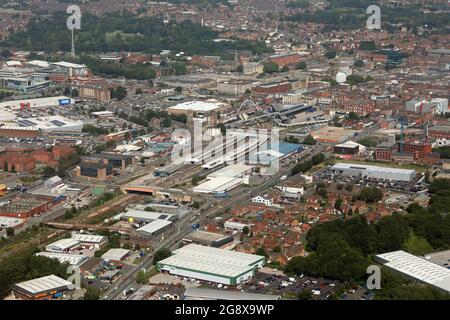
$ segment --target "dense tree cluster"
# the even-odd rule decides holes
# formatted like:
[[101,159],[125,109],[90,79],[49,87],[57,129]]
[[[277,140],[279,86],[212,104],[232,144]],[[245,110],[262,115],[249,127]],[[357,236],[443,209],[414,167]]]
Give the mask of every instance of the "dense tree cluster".
[[165,259],[171,256],[172,253],[171,252],[168,248],[161,248],[155,252],[153,260],[153,264],[155,265],[160,261]]
[[[373,4],[370,0],[335,0],[329,2],[327,7],[322,10],[306,11],[287,17],[287,21],[321,23],[326,25],[325,30],[352,30],[364,27],[367,19],[366,11],[367,7]],[[388,29],[393,31],[397,28],[396,24],[406,25],[412,33],[417,33],[417,27],[424,26],[430,30],[434,28],[442,32],[446,32],[448,18],[446,11],[431,11],[425,12],[420,4],[405,4],[403,5],[381,5],[380,7],[383,14],[383,29]]]
[[357,199],[367,202],[371,203],[375,203],[381,200],[383,196],[383,193],[381,189],[376,187],[364,187],[361,191]]
[[[417,204],[410,205],[406,214],[395,213],[391,216],[384,217],[380,221],[369,224],[364,215],[357,215],[347,220],[335,220],[314,226],[307,234],[307,250],[312,253],[306,257],[297,257],[290,260],[286,268],[287,272],[299,274],[304,273],[311,275],[346,281],[351,280],[359,281],[365,279],[365,268],[371,263],[373,255],[380,253],[398,250],[404,250],[418,255],[442,249],[447,249],[450,245],[450,215],[441,214],[449,211],[447,205],[446,209],[442,203],[447,203],[450,195],[450,182],[446,180],[437,180],[432,183],[429,190],[432,194],[431,202],[439,204],[425,209]],[[431,297],[436,294],[427,287],[402,283],[386,289],[381,296],[385,298],[392,296],[414,297],[413,292],[418,286],[420,294]],[[443,192],[448,195],[444,200],[442,194]]]
[[323,153],[319,153],[321,154],[314,155],[311,159],[312,160],[306,160],[295,165],[291,172],[292,175],[295,175],[299,173],[303,173],[306,172],[312,168],[312,167],[321,163],[325,160],[325,157]]
[[28,249],[5,258],[0,261],[0,299],[6,297],[10,292],[12,284],[45,276],[53,274],[66,279],[69,275],[66,272],[68,265],[61,264],[56,260],[45,257],[38,256],[34,256],[34,253],[38,252],[37,248],[30,248]]
[[[138,16],[130,13],[116,12],[101,17],[88,13],[83,13],[83,28],[75,33],[77,52],[108,52],[123,51],[157,53],[165,49],[176,51],[182,51],[189,55],[196,54],[223,55],[228,50],[250,50],[257,54],[273,51],[266,47],[264,43],[241,40],[217,42],[212,40],[218,37],[218,33],[209,28],[188,20],[178,23],[174,21],[165,24],[161,17]],[[35,17],[28,25],[26,30],[11,35],[6,42],[0,44],[0,46],[11,46],[18,47],[24,50],[45,51],[70,51],[70,32],[65,28],[67,16],[65,12],[58,12],[48,16]],[[114,68],[113,64],[109,64],[108,68]]]

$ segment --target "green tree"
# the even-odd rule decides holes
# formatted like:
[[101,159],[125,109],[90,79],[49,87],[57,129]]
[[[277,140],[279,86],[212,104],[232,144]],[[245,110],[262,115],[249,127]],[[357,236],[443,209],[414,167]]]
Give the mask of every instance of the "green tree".
[[136,282],[140,284],[148,284],[150,276],[151,276],[151,272],[145,272],[142,270],[140,270],[136,278]]
[[358,60],[355,61],[354,66],[358,68],[361,68],[365,66],[363,65],[365,65],[363,60],[358,59]]
[[86,289],[86,291],[83,297],[83,300],[100,300],[100,291],[92,287],[88,286]]
[[5,49],[0,52],[0,56],[4,59],[7,59],[11,57],[12,55],[11,51],[6,49]]
[[338,198],[337,198],[335,202],[334,207],[336,210],[340,210],[343,202],[343,201],[340,197]]
[[6,234],[9,238],[10,237],[14,236],[15,232],[13,228],[12,227],[8,227],[7,229],[6,227]]
[[172,253],[171,252],[168,248],[162,248],[155,252],[153,260],[153,264],[155,265],[160,261],[165,259],[171,256]]
[[322,153],[321,153],[314,155],[311,159],[312,166],[313,165],[317,165],[321,163],[325,160],[325,155]]
[[267,252],[264,247],[260,247],[256,250],[255,254],[261,256],[263,256],[267,258],[269,256]]
[[300,300],[311,300],[313,296],[312,291],[309,289],[305,288],[300,291],[299,292],[297,295],[297,299]]
[[281,253],[282,249],[280,246],[277,246],[273,248],[272,252],[277,253]]
[[123,100],[126,96],[127,95],[127,91],[124,87],[120,86],[116,87],[118,88],[110,88],[111,98],[119,100]]
[[46,165],[43,169],[43,175],[46,177],[52,177],[56,175],[56,171],[53,167],[47,166]]
[[172,126],[172,122],[170,118],[164,118],[161,123],[161,126],[164,127],[170,127]]
[[420,236],[415,236],[414,232],[410,232],[409,236],[402,245],[402,250],[406,251],[415,255],[422,255],[433,251],[433,248],[425,238]]
[[270,61],[269,62],[265,62],[263,65],[263,72],[266,73],[272,73],[279,72],[279,65],[277,63]]
[[14,173],[16,172],[15,164],[13,163],[11,166],[11,172]]
[[335,58],[337,54],[336,50],[327,50],[324,55],[327,59],[333,59]]
[[249,227],[247,226],[246,225],[243,229],[242,233],[246,235],[248,235],[250,231]]
[[67,278],[66,272],[68,265],[64,264],[60,264],[57,260],[33,255],[39,250],[33,246],[27,246],[25,250],[17,251],[11,255],[3,257],[0,263],[0,298],[6,297],[11,291],[11,286],[12,284],[33,279],[53,274],[63,278]]
[[226,129],[227,131],[225,124],[221,123],[217,124],[217,127],[221,129],[220,130],[223,136],[227,135],[226,134]]
[[316,141],[313,136],[309,134],[310,135],[306,136],[303,142],[303,144],[312,145],[313,145],[317,142]]
[[360,201],[361,200],[367,202],[373,203],[377,202],[381,200],[383,196],[383,194],[382,190],[376,187],[364,187],[361,191],[358,197]]
[[352,111],[350,113],[349,111],[348,118],[354,120],[359,120],[359,118],[358,114]]
[[305,61],[301,61],[299,62],[295,65],[296,70],[297,69],[298,70],[302,70],[307,68],[307,63]]

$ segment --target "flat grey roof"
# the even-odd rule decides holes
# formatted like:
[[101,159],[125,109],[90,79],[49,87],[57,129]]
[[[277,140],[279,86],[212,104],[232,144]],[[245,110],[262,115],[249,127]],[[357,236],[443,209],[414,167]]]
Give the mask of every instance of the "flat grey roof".
[[254,265],[265,258],[262,256],[233,251],[194,244],[191,244],[174,251],[173,255],[157,263],[159,264],[188,269],[203,273],[209,273],[223,276],[234,277],[247,272],[252,269]]
[[450,270],[431,262],[403,251],[399,250],[383,254],[379,254],[375,256],[375,260],[390,268],[412,278],[441,289],[449,293],[450,293]]
[[204,288],[192,287],[186,288],[185,295],[188,299],[191,298],[205,300],[278,300],[282,297],[278,295],[260,294],[241,292],[222,290]]
[[31,280],[30,280],[15,284],[13,287],[23,290],[31,294],[38,294],[44,292],[55,290],[61,288],[67,287],[67,289],[74,288],[74,285],[70,282],[54,275],[47,276]]

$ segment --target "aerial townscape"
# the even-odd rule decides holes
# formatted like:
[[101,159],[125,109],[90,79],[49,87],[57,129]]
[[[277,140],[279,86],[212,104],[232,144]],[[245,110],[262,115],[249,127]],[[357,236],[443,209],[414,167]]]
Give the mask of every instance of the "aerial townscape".
[[185,300],[180,314],[202,313],[201,309],[189,309],[189,300],[254,300],[260,304],[304,300],[450,300],[450,8],[448,0],[97,0],[0,0],[0,300]]

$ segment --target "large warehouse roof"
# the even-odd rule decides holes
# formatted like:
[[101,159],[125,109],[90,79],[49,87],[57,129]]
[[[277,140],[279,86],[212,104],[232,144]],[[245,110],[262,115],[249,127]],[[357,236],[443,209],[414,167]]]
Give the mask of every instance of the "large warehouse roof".
[[107,251],[107,252],[103,254],[101,258],[106,261],[119,261],[125,258],[130,252],[130,250],[119,248],[114,248]]
[[411,174],[415,173],[415,170],[408,169],[404,169],[389,167],[385,167],[369,165],[360,164],[342,163],[338,163],[330,167],[333,169],[331,170],[348,169],[357,169],[370,171],[375,172],[389,172],[396,173]]
[[174,251],[172,256],[160,261],[159,264],[168,265],[181,268],[193,270],[200,272],[226,276],[235,277],[246,272],[256,264],[265,258],[262,256],[248,254],[222,249],[193,244],[191,244]]
[[36,294],[50,291],[65,287],[71,288],[75,286],[70,282],[54,275],[50,275],[43,277],[23,282],[14,285],[14,286],[27,292],[31,294]]
[[72,239],[73,239],[80,242],[89,243],[101,243],[107,240],[105,236],[94,235],[86,234],[74,234],[72,235]]
[[209,100],[211,101],[192,101],[184,102],[168,108],[168,110],[175,110],[196,111],[201,111],[205,112],[213,110],[218,109],[224,106],[224,103],[219,102],[214,100]]
[[6,228],[10,227],[14,227],[21,224],[24,220],[23,219],[7,217],[0,216],[0,226]]
[[186,289],[184,296],[189,300],[279,300],[281,297],[278,295],[265,294],[261,294],[242,292],[212,289],[206,288],[190,287]]
[[237,178],[241,177],[246,173],[250,172],[252,168],[253,167],[244,164],[238,163],[236,164],[229,165],[212,173],[208,175],[208,178],[224,177]]
[[159,220],[155,220],[141,227],[136,230],[138,232],[145,232],[149,234],[151,234],[155,233],[171,224],[172,224],[172,222],[167,220],[161,220],[157,219]]
[[81,244],[76,240],[72,239],[61,239],[46,246],[46,250],[52,249],[61,250],[61,251],[70,249],[79,245]]
[[135,219],[156,220],[156,219],[167,220],[168,220],[175,215],[173,214],[165,213],[150,211],[132,209],[123,213],[122,217],[126,219],[130,218]]
[[234,188],[243,183],[243,180],[239,178],[227,177],[220,177],[214,178],[199,185],[193,188],[193,192],[206,193],[225,192],[230,190]]
[[21,104],[29,104],[31,108],[38,107],[43,107],[58,106],[60,100],[70,100],[71,105],[73,102],[74,104],[74,100],[66,96],[57,96],[53,97],[47,97],[28,99],[14,100],[10,101],[0,102],[0,108],[7,107],[7,108],[16,109],[20,109]]
[[399,272],[405,275],[428,284],[446,291],[450,293],[450,270],[433,263],[426,260],[403,251],[402,250],[376,255],[375,260],[383,264],[387,267]]

